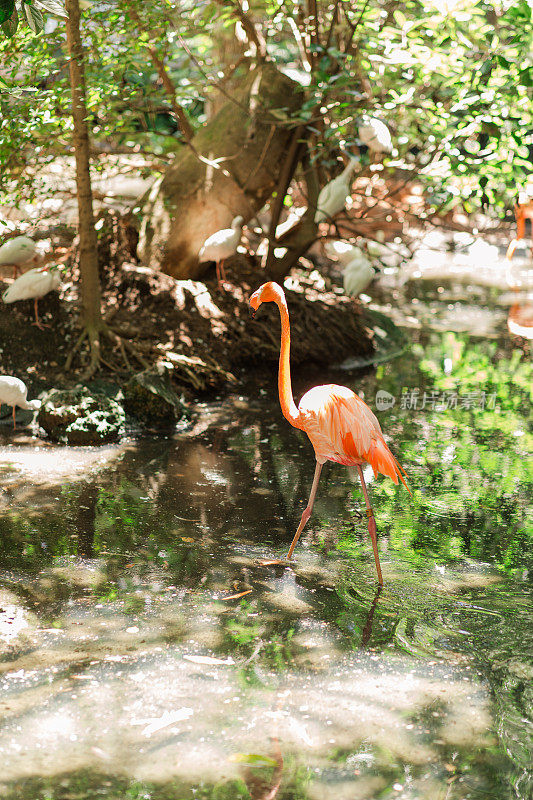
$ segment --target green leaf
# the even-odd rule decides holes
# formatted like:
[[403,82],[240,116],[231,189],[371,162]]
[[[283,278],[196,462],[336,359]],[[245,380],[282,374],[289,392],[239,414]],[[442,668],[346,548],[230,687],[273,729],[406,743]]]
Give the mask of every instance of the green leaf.
[[20,97],[22,95],[22,91],[19,88],[10,86],[4,79],[0,77],[0,92],[4,91],[16,97]]
[[394,11],[394,18],[400,30],[401,30],[405,27],[407,23],[407,19],[405,15],[398,10]]
[[278,766],[278,762],[267,756],[256,754],[237,753],[230,756],[228,760],[234,763],[242,764],[251,767],[274,767]]
[[64,4],[58,0],[35,0],[39,6],[43,8],[47,11],[58,16],[62,17],[67,18],[68,16],[65,10]]
[[0,0],[0,24],[6,22],[12,15],[14,11],[15,7],[15,0]]
[[10,38],[14,35],[18,27],[19,20],[18,13],[15,7],[12,14],[6,21],[1,24],[2,29],[7,37]]
[[36,34],[40,33],[44,27],[44,20],[42,15],[40,11],[32,5],[23,4],[24,9],[28,24],[31,30]]
[[519,76],[520,74],[519,80],[522,86],[530,87],[533,86],[533,67],[527,67],[527,68],[520,70]]

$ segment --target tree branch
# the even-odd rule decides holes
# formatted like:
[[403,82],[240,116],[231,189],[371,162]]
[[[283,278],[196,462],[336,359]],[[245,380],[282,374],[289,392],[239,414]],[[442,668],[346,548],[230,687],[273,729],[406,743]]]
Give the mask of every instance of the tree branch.
[[305,125],[300,125],[294,130],[284,163],[283,164],[276,189],[276,196],[272,208],[268,239],[269,243],[265,269],[269,271],[274,259],[274,251],[276,244],[276,230],[282,210],[285,197],[289,186],[302,153],[302,145],[301,138],[305,130]]
[[339,0],[335,0],[335,5],[332,13],[330,25],[328,32],[325,48],[327,50],[330,46],[333,33],[335,25],[338,21],[338,14]]
[[287,252],[282,259],[274,260],[269,271],[271,276],[276,280],[281,281],[296,262],[307,250],[317,238],[317,225],[314,220],[320,187],[316,167],[311,161],[308,150],[305,156],[305,166],[304,177],[307,189],[308,207],[301,220],[279,240],[278,244],[287,248]]
[[[254,45],[258,58],[262,60],[266,57],[267,51],[266,46],[266,42],[259,27],[251,17],[248,12],[244,10],[239,0],[234,0],[232,3],[234,13],[241,23],[249,42]],[[226,0],[216,0],[217,3],[223,7],[227,6]]]
[[[177,101],[175,87],[168,73],[163,61],[159,57],[155,48],[148,44],[147,49],[154,64],[170,101],[172,109],[177,119],[182,134],[187,143],[191,142],[194,132],[188,121],[184,111]],[[145,29],[145,28],[136,10],[130,6],[130,15],[140,28]]]
[[172,109],[177,119],[181,131],[185,140],[189,143],[194,135],[194,131],[188,121],[184,111],[177,101],[175,87],[169,75],[163,62],[159,57],[154,47],[148,46],[148,50],[153,63],[157,70],[160,78],[170,101]]
[[348,23],[351,32],[349,37],[345,44],[345,52],[347,53],[351,46],[353,38],[357,29],[362,21],[366,9],[369,4],[370,0],[365,0],[365,2],[358,18],[354,24],[349,18],[347,10],[344,4],[342,7],[344,12],[346,22]]
[[312,60],[308,51],[304,43],[298,26],[290,14],[286,18],[292,32],[298,48],[303,67],[306,72],[310,72],[312,68]]

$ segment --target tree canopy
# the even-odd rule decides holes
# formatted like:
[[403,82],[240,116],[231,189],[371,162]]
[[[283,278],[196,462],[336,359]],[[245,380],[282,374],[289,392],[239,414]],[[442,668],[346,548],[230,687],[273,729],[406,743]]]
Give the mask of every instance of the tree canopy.
[[[82,2],[82,37],[87,50],[86,69],[88,119],[96,151],[115,149],[155,153],[164,165],[210,117],[213,105],[233,96],[232,87],[257,61],[270,60],[305,89],[305,101],[296,118],[281,107],[275,110],[280,126],[305,126],[313,158],[328,167],[341,143],[347,150],[358,144],[357,123],[363,113],[371,113],[388,123],[396,149],[387,164],[414,171],[426,184],[431,211],[441,211],[461,200],[467,212],[481,206],[508,208],[531,169],[533,149],[532,100],[532,7],[527,1],[493,3],[467,0],[332,2],[271,1],[200,2],[189,0],[142,3],[135,0]],[[0,42],[0,135],[1,187],[27,199],[43,189],[39,185],[39,169],[68,150],[72,133],[63,5],[57,0],[34,0],[22,3],[1,0],[0,12],[4,37]]]

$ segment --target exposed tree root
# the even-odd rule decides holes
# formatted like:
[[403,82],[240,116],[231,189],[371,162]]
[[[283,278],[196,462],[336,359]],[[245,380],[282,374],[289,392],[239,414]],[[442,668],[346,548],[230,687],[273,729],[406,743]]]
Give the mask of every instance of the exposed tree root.
[[149,368],[150,364],[141,354],[136,346],[131,342],[124,338],[103,321],[99,324],[84,327],[74,346],[71,350],[65,363],[65,373],[70,370],[75,356],[80,350],[86,338],[89,342],[89,364],[80,379],[86,381],[93,377],[102,364],[112,371],[119,371],[102,357],[102,338],[106,338],[118,346],[125,366],[127,370],[133,371],[132,363],[128,357],[127,351],[134,356],[144,369]]

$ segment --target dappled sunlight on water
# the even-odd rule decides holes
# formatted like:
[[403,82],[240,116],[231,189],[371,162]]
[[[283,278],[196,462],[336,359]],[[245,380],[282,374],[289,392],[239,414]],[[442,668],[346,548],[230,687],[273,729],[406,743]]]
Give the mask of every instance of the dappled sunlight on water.
[[[527,575],[532,559],[528,503],[532,485],[529,416],[532,365],[502,332],[489,339],[425,329],[414,332],[410,351],[364,375],[336,373],[326,378],[361,390],[372,408],[379,389],[395,400],[378,414],[393,451],[408,472],[414,497],[384,478],[369,481],[376,514],[385,585],[379,593],[362,510],[365,504],[356,474],[334,464],[325,469],[313,517],[297,549],[292,568],[260,566],[260,560],[284,553],[298,522],[313,477],[314,461],[310,443],[282,419],[272,385],[253,383],[250,395],[201,406],[191,429],[167,438],[133,441],[109,451],[46,448],[40,472],[25,443],[1,450],[4,473],[0,605],[1,758],[0,797],[25,800],[68,798],[297,798],[315,800],[528,798],[532,783],[526,721],[531,712],[531,607],[527,602]],[[325,375],[296,380],[298,395]],[[61,470],[53,460],[54,452],[65,456]],[[86,475],[80,478],[79,465],[86,456]]]

